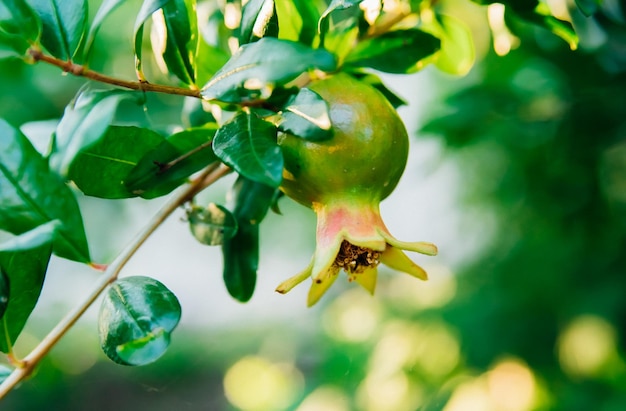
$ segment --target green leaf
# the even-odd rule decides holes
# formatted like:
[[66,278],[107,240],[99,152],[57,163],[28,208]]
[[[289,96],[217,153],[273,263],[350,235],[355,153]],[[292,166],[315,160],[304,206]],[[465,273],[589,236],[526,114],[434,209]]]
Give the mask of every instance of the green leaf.
[[417,29],[406,29],[387,32],[381,35],[358,43],[346,57],[345,63],[346,67],[369,67],[384,72],[401,74],[406,73],[412,73],[423,68],[423,60],[437,52],[440,47],[440,40],[432,35]]
[[306,0],[295,0],[291,1],[279,1],[276,5],[276,9],[278,18],[279,38],[288,40],[297,41],[308,46],[312,45],[317,33],[317,26],[321,14],[320,10],[317,6],[321,4],[323,8],[327,6],[324,1]]
[[135,63],[137,74],[141,80],[145,80],[145,76],[143,75],[142,64],[142,50],[143,32],[145,23],[156,11],[160,9],[166,4],[173,0],[144,0],[135,21],[134,32],[134,43]]
[[281,150],[276,141],[277,130],[274,125],[261,119],[249,111],[243,111],[238,113],[218,130],[213,141],[213,150],[220,159],[240,174],[251,180],[274,187],[278,187],[282,180],[283,159]]
[[125,365],[144,365],[155,361],[164,354],[170,343],[170,335],[177,325],[181,316],[181,307],[175,295],[159,281],[148,277],[136,276],[121,279],[112,284],[104,296],[99,315],[99,330],[101,346],[105,354],[114,362]]
[[575,2],[580,11],[587,17],[592,16],[597,11],[603,0],[575,0]]
[[[160,13],[153,15],[153,32],[157,34],[153,38],[153,51],[160,56],[165,64],[169,73],[174,75],[185,84],[195,84],[195,72],[194,68],[198,37],[197,19],[195,15],[195,2],[190,1],[191,10],[189,11],[185,0],[171,0],[163,6]],[[193,11],[193,19],[189,16]]]
[[328,104],[315,92],[306,88],[302,88],[286,105],[281,114],[282,120],[279,125],[279,129],[309,140],[318,141],[332,137],[332,127],[328,110]]
[[64,114],[57,127],[55,134],[55,149],[50,158],[51,167],[63,176],[67,176],[72,162],[80,151],[93,144],[103,136],[108,128],[115,114],[118,105],[121,99],[136,96],[135,92],[122,90],[109,90],[101,91],[88,90],[80,93],[74,102],[66,107]]
[[226,287],[231,296],[241,302],[246,302],[252,297],[255,287],[259,258],[259,224],[265,216],[269,208],[273,203],[278,191],[274,188],[240,177],[234,185],[231,195],[234,199],[233,214],[237,220],[238,230],[234,237],[223,242],[222,249],[224,261],[223,276]]
[[89,252],[79,208],[73,193],[63,182],[59,176],[49,170],[47,163],[23,134],[0,118],[0,202],[2,206],[0,213],[0,228],[17,235],[24,233],[53,220],[60,220],[62,225],[57,229],[53,246],[55,254],[75,261],[90,262]]
[[41,19],[43,24],[41,40],[41,44],[54,56],[63,60],[71,60],[75,55],[83,38],[86,27],[88,12],[88,0],[28,0],[31,5]]
[[217,160],[211,148],[212,141],[217,129],[217,124],[209,124],[204,127],[188,129],[170,136],[149,152],[147,152],[129,174],[125,181],[126,188],[134,194],[147,199],[165,195],[185,182],[189,176]]
[[0,271],[8,277],[9,289],[9,300],[8,305],[0,323],[0,351],[7,353],[9,348],[7,341],[14,343],[21,332],[28,318],[35,307],[41,292],[51,252],[50,246],[48,245],[25,251],[15,252],[0,252]]
[[5,273],[0,267],[0,318],[1,320],[8,306],[10,296],[10,287],[9,278]]
[[127,0],[104,0],[100,6],[96,14],[89,30],[86,38],[84,50],[85,60],[87,60],[91,53],[91,51],[96,35],[105,19],[120,5]]
[[342,10],[350,8],[358,5],[364,0],[333,0],[322,14],[318,22],[318,32],[320,36],[320,47],[324,47],[324,42],[325,36],[328,32],[329,26],[329,20],[330,14],[336,10]]
[[52,243],[57,230],[62,224],[59,220],[52,220],[33,229],[0,243],[0,252],[13,251],[23,251],[43,246]]
[[42,24],[38,16],[25,0],[3,0],[0,4],[0,58],[5,57],[23,57],[30,45],[38,42],[41,34]]
[[379,77],[373,74],[360,71],[352,72],[350,74],[361,81],[368,84],[377,89],[384,95],[394,108],[397,108],[403,105],[407,105],[407,102],[385,86],[385,85]]
[[455,17],[449,15],[439,14],[428,24],[424,24],[420,27],[441,39],[441,50],[437,53],[434,61],[437,68],[444,72],[455,75],[466,75],[475,63],[475,49],[471,31],[462,21]]
[[514,31],[513,27],[519,24],[520,20],[530,23],[548,30],[568,43],[571,50],[577,50],[579,39],[571,23],[566,21],[561,20],[552,15],[550,10],[544,3],[535,2],[536,7],[530,8],[531,2],[526,7],[522,7],[513,2],[507,2],[505,10],[505,21],[508,27]]
[[231,207],[239,225],[251,225],[260,224],[265,217],[269,209],[274,202],[278,192],[278,189],[248,179],[240,176],[235,183],[230,196],[234,199],[234,203]]
[[295,42],[266,37],[256,42],[242,46],[202,89],[202,95],[205,99],[236,103],[248,100],[269,97],[272,88],[277,85],[284,85],[304,72],[315,68],[325,71],[333,71],[336,67],[336,61],[332,54],[324,50],[315,50]]
[[162,136],[152,130],[135,127],[110,126],[102,137],[93,144],[80,151],[71,164],[68,174],[68,178],[73,181],[84,194],[96,197],[112,199],[127,198],[137,196],[125,186],[125,182],[135,167],[146,154],[166,140]]
[[275,3],[273,0],[251,0],[243,6],[239,38],[239,44],[241,45],[253,42],[264,37],[277,37],[279,29]]
[[211,203],[205,208],[195,206],[187,211],[187,217],[192,234],[200,243],[211,246],[223,244],[225,240],[231,239],[236,234],[238,227],[236,219],[227,209],[222,206]]

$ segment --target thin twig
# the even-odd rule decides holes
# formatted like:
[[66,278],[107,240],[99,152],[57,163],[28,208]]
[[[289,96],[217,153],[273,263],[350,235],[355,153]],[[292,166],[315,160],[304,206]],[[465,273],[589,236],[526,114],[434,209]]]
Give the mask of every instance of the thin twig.
[[201,98],[200,89],[194,89],[171,86],[155,84],[142,81],[129,81],[111,77],[89,69],[82,65],[76,64],[70,61],[61,60],[45,54],[40,50],[32,47],[29,51],[30,57],[36,62],[42,61],[60,68],[64,71],[73,75],[90,79],[95,81],[129,89],[168,94]]
[[17,385],[17,384],[30,375],[36,366],[41,360],[73,326],[76,322],[96,300],[103,291],[118,278],[119,273],[135,253],[164,221],[180,206],[193,198],[196,194],[216,181],[231,171],[227,166],[216,164],[208,167],[189,185],[168,201],[130,243],[105,270],[102,276],[88,296],[62,319],[20,363],[20,367],[15,369],[3,382],[0,386],[0,400]]

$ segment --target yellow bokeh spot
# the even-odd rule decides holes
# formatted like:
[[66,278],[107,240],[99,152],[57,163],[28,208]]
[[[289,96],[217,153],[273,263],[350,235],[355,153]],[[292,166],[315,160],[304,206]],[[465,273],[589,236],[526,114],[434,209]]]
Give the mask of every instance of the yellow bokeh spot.
[[295,411],[350,411],[350,402],[348,396],[338,388],[330,386],[323,386],[310,393],[298,407]]
[[616,346],[616,332],[613,326],[603,318],[592,315],[584,315],[575,319],[560,335],[558,345],[558,354],[562,369],[571,376],[595,377],[604,373],[608,365],[618,358]]
[[303,377],[299,371],[289,364],[276,364],[258,356],[249,356],[241,359],[228,369],[224,378],[224,388],[226,397],[233,406],[245,411],[280,411],[290,407],[303,387]]
[[456,281],[449,268],[443,265],[429,265],[426,270],[429,274],[429,280],[425,282],[417,281],[412,277],[404,275],[394,275],[388,286],[383,291],[392,304],[402,309],[417,310],[421,310],[429,308],[435,308],[443,306],[453,299],[457,290]]
[[423,401],[423,393],[421,387],[411,380],[402,372],[398,372],[394,374],[386,376],[378,375],[369,375],[360,386],[357,395],[357,401],[359,405],[359,409],[366,411],[412,411],[418,409]]
[[376,330],[379,322],[380,315],[378,306],[375,301],[368,295],[364,293],[360,289],[356,289],[346,292],[334,301],[324,314],[323,321],[326,332],[332,337],[337,340],[347,342],[357,343],[365,341],[371,337]]
[[508,359],[498,363],[487,375],[487,384],[489,395],[498,410],[505,411],[524,411],[533,409],[536,396],[536,384],[534,376],[532,372],[525,364],[518,360],[514,359]]
[[506,359],[497,363],[490,371],[459,385],[454,391],[443,411],[466,411],[470,410],[491,411],[530,411],[534,409],[537,401],[537,385],[533,372],[519,359]]

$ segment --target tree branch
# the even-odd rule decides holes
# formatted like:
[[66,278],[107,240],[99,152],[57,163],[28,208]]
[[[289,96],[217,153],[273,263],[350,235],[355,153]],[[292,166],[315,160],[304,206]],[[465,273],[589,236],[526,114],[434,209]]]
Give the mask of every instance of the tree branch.
[[87,78],[95,81],[129,89],[168,94],[201,98],[200,90],[194,89],[171,86],[155,84],[139,81],[128,81],[112,77],[90,70],[84,66],[68,61],[64,61],[45,54],[40,50],[32,47],[28,52],[31,58],[36,62],[42,61],[60,68],[65,72],[70,73],[76,76]]
[[117,257],[106,269],[102,276],[88,296],[62,319],[25,358],[21,361],[20,366],[13,371],[0,385],[0,400],[21,381],[30,375],[36,366],[41,360],[71,328],[76,322],[95,301],[103,291],[118,278],[119,273],[131,258],[160,225],[180,206],[190,200],[199,192],[230,172],[230,168],[219,163],[215,163],[208,167],[188,186],[183,189],[166,203],[143,229],[139,232],[137,236]]

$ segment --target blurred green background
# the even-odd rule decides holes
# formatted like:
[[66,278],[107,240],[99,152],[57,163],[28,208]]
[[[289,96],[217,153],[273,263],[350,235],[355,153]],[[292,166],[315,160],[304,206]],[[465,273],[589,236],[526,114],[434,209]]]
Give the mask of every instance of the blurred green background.
[[[497,56],[488,33],[485,8],[451,1],[449,7],[473,28],[479,61],[468,77],[452,78],[429,68],[415,75],[389,78],[389,85],[412,103],[401,111],[414,137],[411,161],[399,189],[383,207],[383,216],[400,239],[435,241],[442,249],[439,258],[415,258],[429,271],[431,279],[425,283],[383,269],[375,298],[341,280],[316,308],[305,310],[303,289],[284,297],[273,294],[273,286],[306,265],[314,246],[313,215],[285,200],[282,216],[272,216],[264,223],[260,284],[251,303],[243,306],[227,297],[220,277],[220,251],[194,244],[182,222],[174,217],[124,274],[155,275],[180,297],[185,315],[166,356],[150,366],[130,368],[110,363],[99,350],[93,308],[40,365],[38,372],[0,403],[3,411],[62,410],[435,411],[625,410],[626,404],[626,33],[623,10],[606,10],[592,18],[571,14],[582,41],[575,53],[551,34],[529,26],[516,27],[522,45]],[[0,115],[34,136],[47,133],[83,81],[62,75],[56,68],[1,61]],[[108,261],[157,208],[161,200],[99,201],[80,199],[94,255]],[[81,296],[98,275],[80,266],[54,260],[41,301],[17,346],[17,353],[26,353]],[[97,40],[93,69],[132,79],[131,37],[134,8],[125,6],[113,15]],[[150,118],[163,124],[177,124],[182,99],[150,95]],[[142,109],[130,106],[121,108],[117,121],[131,123]],[[203,196],[222,203],[228,180]],[[496,48],[501,54],[517,39],[505,36]],[[167,82],[154,68],[150,75],[154,82]]]

